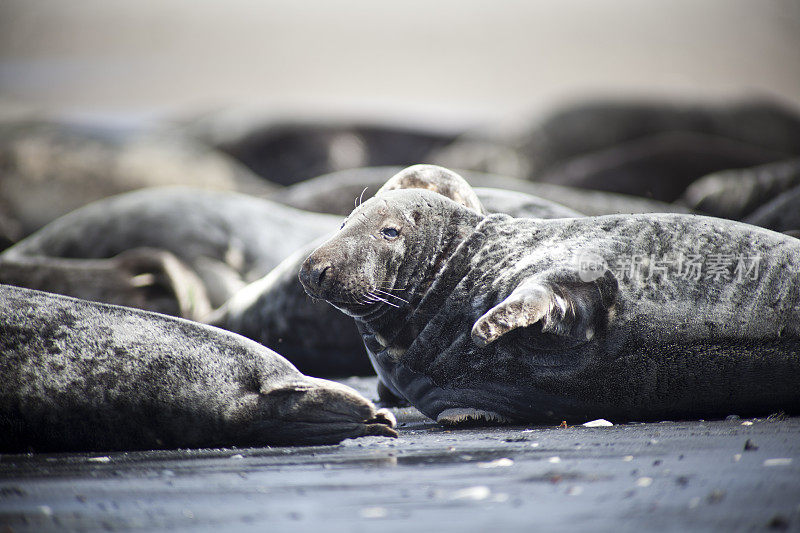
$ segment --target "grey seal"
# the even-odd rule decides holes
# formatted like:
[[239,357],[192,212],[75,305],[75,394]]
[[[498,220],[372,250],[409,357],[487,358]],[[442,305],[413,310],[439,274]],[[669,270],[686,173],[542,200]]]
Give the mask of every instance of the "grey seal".
[[[297,273],[306,258],[322,241],[308,244],[291,255],[265,277],[240,290],[208,319],[208,323],[244,335],[278,351],[305,373],[317,376],[344,376],[369,374],[373,371],[364,349],[363,343],[352,320],[323,301],[309,299],[297,278]],[[483,202],[487,197],[492,207],[503,207],[518,215],[548,218],[580,215],[566,208],[542,199],[511,191],[483,189],[483,194],[477,194],[461,176],[447,169],[432,165],[415,165],[399,171],[383,185],[378,194],[388,190],[408,188],[421,188],[454,198],[481,212],[485,211]],[[382,399],[389,400],[388,394],[382,394]]]
[[[563,215],[567,212],[588,215],[661,212],[690,213],[690,209],[684,206],[629,195],[583,189],[546,183],[537,183],[506,176],[459,169],[457,173],[467,179],[486,208],[491,212],[513,212],[523,216],[538,216],[542,218],[554,218],[546,213]],[[350,213],[359,199],[363,201],[373,196],[385,183],[388,178],[402,171],[402,167],[370,167],[336,172],[300,182],[275,193],[269,197],[274,201],[303,210],[345,216]],[[512,191],[520,195],[510,195]],[[539,208],[538,214],[533,208]]]
[[172,254],[160,249],[137,248],[122,253],[110,259],[66,259],[37,256],[25,256],[0,260],[0,284],[12,285],[100,302],[136,308],[197,320],[205,320],[212,310],[202,282],[195,273]]
[[380,412],[356,391],[343,385],[305,376],[278,354],[252,341],[223,330],[172,317],[3,285],[0,289],[0,375],[4,376],[0,397],[0,449],[4,451],[124,450],[156,448],[328,444],[350,437],[369,435],[396,436],[390,414]]
[[221,191],[225,190],[264,195],[268,194],[276,188],[229,157],[183,135],[158,129],[111,127],[101,127],[77,123],[37,120],[20,120],[0,123],[0,209],[18,228],[17,240],[57,218],[90,202],[121,193],[153,186],[186,186]]
[[334,119],[327,120],[299,116],[283,120],[265,116],[251,110],[214,112],[184,123],[179,129],[186,135],[197,139],[240,162],[260,176],[274,183],[288,185],[330,172],[366,166],[402,165],[429,159],[428,154],[451,143],[460,132],[430,128]]
[[128,250],[141,247],[159,248],[171,252],[198,274],[203,281],[212,305],[218,307],[245,285],[265,275],[281,261],[301,246],[335,230],[341,220],[337,217],[300,211],[268,200],[233,192],[219,192],[180,187],[166,187],[139,190],[94,202],[60,218],[6,250],[0,257],[41,256],[90,259],[109,258]]
[[793,235],[797,235],[797,231],[800,230],[800,184],[793,188],[779,195],[771,201],[760,207],[744,219],[745,222],[777,231],[784,232],[792,232]]
[[696,211],[708,215],[736,220],[742,220],[759,208],[792,188],[800,185],[800,159],[797,158],[754,167],[727,170],[711,174],[698,180],[688,187],[679,201]]
[[[770,99],[748,99],[718,103],[690,103],[650,100],[591,99],[566,104],[522,126],[504,125],[487,134],[485,127],[468,134],[431,157],[429,161],[452,168],[478,170],[534,180],[547,176],[553,181],[589,184],[602,188],[607,176],[616,189],[629,193],[645,190],[648,184],[663,188],[658,193],[672,195],[693,175],[695,179],[710,171],[709,162],[718,170],[753,165],[766,159],[772,161],[800,155],[800,117],[795,109]],[[668,179],[666,183],[655,183],[652,178],[657,175]],[[690,157],[685,161],[674,158],[680,154]]]
[[727,138],[689,132],[665,132],[659,134],[626,142],[600,151],[578,156],[537,176],[537,181],[581,188],[633,195],[668,202],[677,200],[688,186],[696,180],[714,171],[758,165],[784,159],[787,154],[754,146]]
[[582,421],[600,417],[618,421],[723,416],[729,414],[759,414],[800,409],[800,240],[742,223],[706,217],[670,214],[624,215],[547,220],[518,219],[498,214],[486,216],[438,194],[422,190],[394,190],[362,203],[347,219],[342,229],[308,257],[298,276],[310,295],[326,300],[356,320],[371,359],[385,387],[441,423],[503,421]]

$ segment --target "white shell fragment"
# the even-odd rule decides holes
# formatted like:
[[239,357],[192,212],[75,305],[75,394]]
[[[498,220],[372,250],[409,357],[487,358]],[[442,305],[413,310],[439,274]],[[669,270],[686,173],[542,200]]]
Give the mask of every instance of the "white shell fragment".
[[508,458],[502,458],[487,462],[482,462],[477,464],[478,468],[485,468],[483,469],[496,468],[509,467],[513,465],[514,461]]
[[613,423],[605,419],[596,419],[582,424],[582,426],[587,427],[606,427],[613,426]]

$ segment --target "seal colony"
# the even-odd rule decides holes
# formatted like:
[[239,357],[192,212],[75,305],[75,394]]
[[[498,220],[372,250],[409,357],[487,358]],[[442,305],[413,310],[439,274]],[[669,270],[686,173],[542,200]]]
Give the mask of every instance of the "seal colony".
[[395,436],[392,415],[375,407],[353,389],[334,382],[305,376],[280,355],[254,342],[224,330],[140,310],[101,304],[0,284],[0,375],[4,376],[0,396],[0,451],[121,450],[188,447],[332,444],[349,437],[369,435]]
[[601,417],[618,421],[762,414],[779,410],[797,411],[800,404],[800,240],[734,221],[679,214],[617,215],[546,220],[513,218],[502,214],[486,215],[434,191],[386,189],[354,210],[337,233],[308,256],[298,276],[309,295],[326,300],[355,319],[372,362],[384,387],[440,423],[584,420]]

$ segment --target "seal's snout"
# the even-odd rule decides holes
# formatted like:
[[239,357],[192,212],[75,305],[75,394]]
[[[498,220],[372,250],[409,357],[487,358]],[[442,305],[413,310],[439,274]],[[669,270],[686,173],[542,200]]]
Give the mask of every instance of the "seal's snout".
[[318,297],[323,293],[330,284],[332,277],[331,275],[333,267],[329,261],[317,260],[313,254],[303,264],[300,270],[299,275],[300,282],[311,296]]

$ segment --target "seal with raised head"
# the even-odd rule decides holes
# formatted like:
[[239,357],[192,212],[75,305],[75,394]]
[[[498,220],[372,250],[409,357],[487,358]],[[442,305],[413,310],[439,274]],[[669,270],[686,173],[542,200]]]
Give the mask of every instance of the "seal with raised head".
[[356,208],[336,235],[313,252],[301,267],[300,278],[309,295],[326,300],[356,320],[371,359],[386,387],[441,423],[472,421],[579,421],[601,417],[618,421],[753,414],[800,409],[800,241],[787,236],[727,220],[673,214],[625,215],[548,220],[517,219],[504,215],[484,215],[433,192],[421,190],[387,191]]
[[[320,244],[321,240],[297,250],[266,276],[239,291],[209,318],[209,323],[244,335],[276,350],[286,357],[302,371],[317,376],[340,376],[372,374],[372,368],[364,351],[363,343],[352,320],[323,301],[309,299],[297,279],[297,273],[306,257]],[[483,195],[475,192],[461,175],[444,168],[432,165],[414,165],[395,174],[380,189],[379,194],[390,189],[421,188],[454,198],[478,211],[485,212],[484,202],[488,199],[491,206],[507,209],[516,215],[549,218],[581,215],[555,203],[521,193],[492,189],[482,189]],[[386,391],[382,389],[381,399],[387,400]]]
[[378,410],[349,386],[305,376],[278,354],[254,342],[224,330],[150,312],[91,302],[0,284],[0,375],[4,376],[0,396],[0,451],[120,450],[189,447],[329,444],[350,437],[369,435],[395,436],[390,413]]

